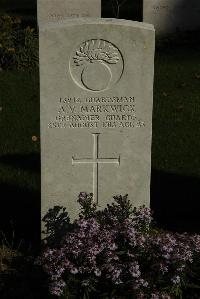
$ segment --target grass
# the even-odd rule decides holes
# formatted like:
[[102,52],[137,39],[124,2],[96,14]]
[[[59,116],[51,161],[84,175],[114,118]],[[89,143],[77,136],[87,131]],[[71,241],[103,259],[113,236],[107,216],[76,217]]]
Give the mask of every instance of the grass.
[[[22,187],[29,186],[31,189],[38,190],[39,174],[32,171],[35,166],[33,160],[33,165],[24,162],[25,156],[34,156],[39,153],[40,147],[39,142],[39,85],[38,70],[32,71],[14,71],[2,72],[0,75],[0,82],[1,88],[0,92],[1,122],[0,151],[0,166],[1,164],[0,172],[1,182],[7,182],[14,183]],[[36,136],[38,139],[35,141],[32,140],[32,136]]]
[[200,121],[199,117],[200,113],[200,68],[199,51],[200,47],[194,47],[188,46],[169,49],[162,53],[157,53],[155,64],[155,79],[154,96],[153,131],[152,162],[152,166],[157,169],[178,174],[200,177],[200,157],[199,153],[200,145]]
[[20,253],[16,253],[18,252],[4,245],[3,244],[0,248],[0,272],[4,272],[8,270],[10,270],[10,266],[14,257],[15,257]]
[[184,40],[184,37],[180,37],[170,42],[161,44],[161,48],[157,50],[155,58],[155,74],[154,97],[153,124],[152,153],[151,197],[151,206],[155,213],[155,218],[161,227],[181,231],[191,231],[200,232],[199,213],[199,200],[200,192],[199,188],[200,180],[200,157],[199,153],[200,145],[200,122],[199,118],[200,112],[200,64],[199,55],[200,45],[197,39],[198,34],[191,34],[192,39]]
[[[30,71],[9,71],[0,73],[0,111],[0,128],[1,132],[0,137],[0,177],[1,201],[0,218],[0,228],[7,236],[9,241],[12,237],[13,229],[16,233],[16,239],[24,241],[28,247],[32,244],[38,244],[40,236],[40,163],[39,124],[39,80],[38,69]],[[38,139],[34,142],[32,136],[36,136]]]
[[42,272],[42,271],[35,267],[33,263],[34,259],[26,253],[26,255],[22,254],[18,251],[5,246],[0,246],[0,299],[30,299],[43,298],[48,299],[53,297],[48,295],[48,291],[47,287],[46,278]]

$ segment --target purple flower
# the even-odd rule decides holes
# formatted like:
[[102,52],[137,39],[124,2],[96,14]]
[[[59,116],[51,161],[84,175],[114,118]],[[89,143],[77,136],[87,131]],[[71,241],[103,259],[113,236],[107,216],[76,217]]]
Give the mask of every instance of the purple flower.
[[129,271],[132,277],[137,278],[141,275],[139,264],[136,262],[132,263],[131,262],[129,269]]
[[98,277],[102,276],[101,275],[101,270],[97,268],[94,270],[95,275]]
[[177,276],[172,277],[171,281],[172,281],[174,285],[175,283],[175,285],[180,283],[180,276],[177,275]]
[[48,274],[50,283],[50,292],[57,296],[62,295],[66,286],[66,279],[71,279],[77,283],[76,289],[83,287],[89,292],[96,289],[100,294],[102,287],[107,291],[111,289],[118,290],[127,290],[134,298],[141,299],[171,299],[170,295],[162,291],[177,287],[182,287],[182,283],[187,277],[187,271],[200,252],[200,236],[196,235],[190,236],[187,234],[168,233],[152,229],[151,224],[152,218],[150,209],[143,207],[133,210],[131,210],[126,197],[117,197],[116,202],[112,205],[108,205],[106,209],[102,211],[97,211],[92,199],[92,195],[85,192],[80,192],[78,200],[81,206],[82,211],[78,219],[72,223],[69,231],[67,231],[60,244],[55,248],[47,248],[37,260],[36,263],[43,266],[44,271]]
[[80,192],[78,199],[79,201],[83,201],[87,198],[88,194],[85,192]]
[[78,269],[74,267],[75,268],[71,268],[70,272],[73,274],[77,274],[78,273]]
[[50,285],[50,293],[57,296],[61,296],[63,292],[63,288],[67,285],[66,284],[63,280],[57,280],[53,282]]

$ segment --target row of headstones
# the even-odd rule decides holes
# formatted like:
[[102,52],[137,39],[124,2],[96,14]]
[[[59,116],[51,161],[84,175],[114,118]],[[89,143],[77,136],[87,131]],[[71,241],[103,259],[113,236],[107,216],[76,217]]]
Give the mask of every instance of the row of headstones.
[[[200,1],[198,0],[143,0],[143,21],[154,25],[156,30],[157,35],[160,35],[177,31],[178,30],[189,30],[200,29]],[[81,0],[83,1],[75,0],[38,0],[38,18],[40,23],[43,21],[55,21],[62,20],[69,17],[71,18],[90,17],[101,17],[101,0]]]

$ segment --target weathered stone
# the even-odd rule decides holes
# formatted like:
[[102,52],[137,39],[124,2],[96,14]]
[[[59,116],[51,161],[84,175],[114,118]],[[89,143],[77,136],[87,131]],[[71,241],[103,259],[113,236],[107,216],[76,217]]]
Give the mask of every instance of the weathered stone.
[[94,199],[102,208],[112,201],[114,195],[128,193],[131,201],[135,207],[144,204],[148,207],[150,199],[151,140],[152,116],[153,81],[154,39],[154,28],[150,25],[137,22],[107,19],[90,19],[84,20],[78,19],[45,25],[40,27],[40,72],[41,106],[42,192],[42,211],[43,215],[50,207],[57,205],[65,205],[73,219],[78,213],[77,195],[82,191],[94,193]]
[[38,22],[38,23],[45,22],[54,21],[58,21],[63,20],[67,18],[93,17],[101,17],[101,0],[37,0]]
[[178,31],[186,31],[191,30],[200,29],[200,0],[189,0],[191,1],[185,0],[144,0],[143,5],[143,20],[154,25],[156,30],[156,34],[159,36]]

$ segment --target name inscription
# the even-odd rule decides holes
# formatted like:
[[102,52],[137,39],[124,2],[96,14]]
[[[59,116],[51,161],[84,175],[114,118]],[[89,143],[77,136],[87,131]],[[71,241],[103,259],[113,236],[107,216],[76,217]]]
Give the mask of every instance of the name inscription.
[[59,105],[57,113],[53,120],[48,125],[48,129],[61,129],[68,128],[72,129],[89,128],[107,128],[111,129],[116,128],[122,128],[124,129],[145,127],[145,122],[136,116],[136,111],[135,98],[131,96],[129,97],[124,96],[120,97],[98,97],[78,98],[74,97],[68,98],[59,98]]

